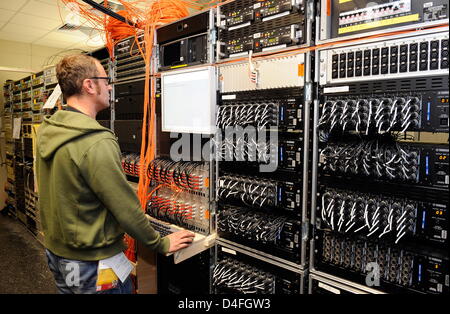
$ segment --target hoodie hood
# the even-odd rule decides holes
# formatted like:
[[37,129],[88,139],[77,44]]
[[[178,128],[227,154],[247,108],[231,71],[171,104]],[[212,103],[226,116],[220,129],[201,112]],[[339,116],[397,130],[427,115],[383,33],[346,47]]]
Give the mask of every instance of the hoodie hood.
[[58,149],[69,142],[92,133],[103,132],[109,133],[114,137],[114,133],[110,130],[100,125],[97,121],[82,113],[64,110],[60,110],[49,118],[45,118],[38,131],[37,140],[37,148],[42,158],[46,160],[51,158]]

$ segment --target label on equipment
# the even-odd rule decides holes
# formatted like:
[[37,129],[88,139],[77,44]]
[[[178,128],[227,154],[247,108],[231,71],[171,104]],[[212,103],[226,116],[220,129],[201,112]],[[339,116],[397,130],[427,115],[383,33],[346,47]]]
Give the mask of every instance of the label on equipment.
[[271,16],[264,18],[261,20],[264,22],[274,19],[284,16],[289,15],[290,13],[290,11],[286,11],[286,12],[281,13]]
[[22,119],[21,117],[17,118],[14,118],[13,121],[13,129],[12,138],[15,139],[20,139],[20,133],[21,129]]
[[248,26],[252,23],[250,22],[249,22],[235,26],[230,27],[229,26],[228,31],[230,31],[241,28]]
[[254,9],[260,8],[261,7],[261,3],[257,3],[255,4],[254,4],[253,8],[254,6]]
[[236,99],[236,95],[234,94],[232,95],[224,95],[222,96],[222,100],[234,100]]
[[412,14],[410,15],[403,16],[382,20],[380,20],[363,24],[359,24],[340,28],[338,31],[338,34],[344,34],[352,32],[361,31],[374,28],[387,26],[404,23],[410,22],[414,22],[419,20],[419,14]]
[[234,251],[234,250],[223,247],[222,246],[222,251],[233,255],[236,255],[236,251]]
[[268,51],[279,49],[288,47],[287,46],[286,44],[282,44],[282,45],[273,46],[271,47],[267,47],[262,49],[263,52]]
[[328,285],[321,282],[319,282],[318,284],[318,288],[319,287],[335,294],[341,294],[340,290],[339,290]]
[[433,6],[433,2],[426,2],[428,3],[424,3],[423,6],[424,8],[428,8]]
[[260,38],[261,37],[261,33],[255,33],[253,36],[254,39]]
[[324,88],[323,93],[332,93],[345,92],[349,92],[349,86],[341,86],[337,87],[334,87]]

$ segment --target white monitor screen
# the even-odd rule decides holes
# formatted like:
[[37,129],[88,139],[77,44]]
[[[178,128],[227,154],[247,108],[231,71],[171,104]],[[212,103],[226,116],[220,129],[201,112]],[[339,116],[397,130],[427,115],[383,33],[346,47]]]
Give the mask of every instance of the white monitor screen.
[[193,133],[202,134],[215,134],[216,94],[216,81],[215,68],[211,66],[167,72],[161,73],[162,85],[162,131],[167,132]]

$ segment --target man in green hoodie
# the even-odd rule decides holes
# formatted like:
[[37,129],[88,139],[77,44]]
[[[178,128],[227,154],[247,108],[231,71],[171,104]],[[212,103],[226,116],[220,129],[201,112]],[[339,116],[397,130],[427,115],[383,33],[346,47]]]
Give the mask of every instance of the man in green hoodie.
[[192,242],[194,234],[187,231],[177,232],[162,238],[151,226],[144,214],[137,196],[127,181],[122,169],[119,145],[113,132],[101,126],[95,119],[98,112],[110,107],[109,93],[112,88],[105,71],[97,59],[83,55],[72,55],[64,58],[57,66],[57,76],[60,87],[68,106],[68,110],[60,110],[42,123],[37,136],[36,168],[39,193],[39,205],[49,266],[54,275],[57,286],[61,293],[130,293],[132,288],[129,276],[131,267],[123,252],[126,248],[124,241],[125,232],[151,249],[162,253],[173,252],[186,247]]

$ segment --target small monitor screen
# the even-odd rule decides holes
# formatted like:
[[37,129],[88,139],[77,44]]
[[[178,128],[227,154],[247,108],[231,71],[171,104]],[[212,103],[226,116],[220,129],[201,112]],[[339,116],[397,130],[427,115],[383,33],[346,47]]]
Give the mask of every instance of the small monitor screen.
[[211,66],[206,67],[166,72],[162,72],[162,131],[167,132],[193,133],[202,134],[211,134],[215,133],[216,94],[216,77],[215,68]]

